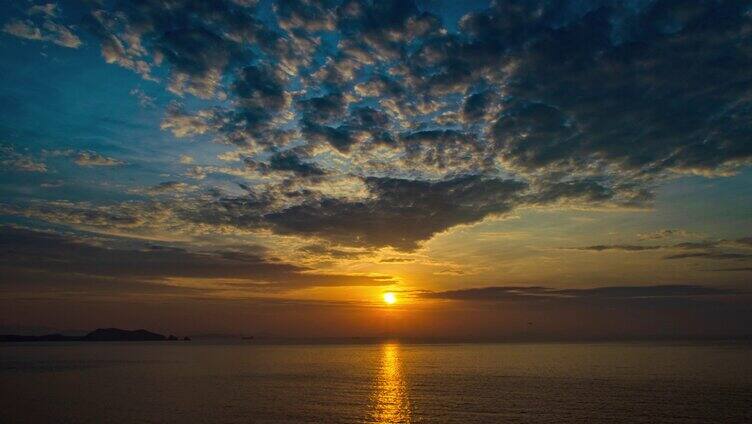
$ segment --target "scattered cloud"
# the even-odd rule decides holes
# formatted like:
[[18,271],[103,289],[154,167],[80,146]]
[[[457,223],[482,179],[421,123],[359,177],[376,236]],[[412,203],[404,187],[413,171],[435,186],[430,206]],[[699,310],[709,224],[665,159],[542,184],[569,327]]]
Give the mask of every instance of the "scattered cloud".
[[151,108],[155,107],[154,98],[146,94],[142,89],[138,88],[134,88],[128,93],[135,97],[138,101],[140,106],[144,108]]
[[[217,157],[226,164],[196,164],[193,156],[183,155],[177,160],[199,190],[167,172],[149,194],[184,193],[180,201],[167,202],[157,196],[146,201],[113,203],[59,201],[60,213],[30,202],[3,208],[12,213],[62,224],[95,226],[191,233],[268,231],[276,235],[294,236],[343,249],[394,249],[411,252],[439,233],[523,208],[649,208],[662,182],[684,175],[724,176],[752,163],[752,119],[752,85],[745,69],[752,67],[748,6],[738,2],[691,4],[677,0],[661,0],[629,5],[607,2],[496,1],[462,17],[451,31],[431,6],[405,0],[325,2],[292,1],[272,2],[174,0],[170,2],[88,2],[81,6],[84,17],[80,30],[87,31],[99,46],[105,62],[130,70],[165,89],[175,98],[163,113],[159,127],[176,138],[225,144],[236,150]],[[625,243],[575,247],[579,250],[644,252],[666,250],[666,259],[746,259],[748,240],[663,242],[694,237],[684,230],[670,228],[639,235],[638,240],[662,244]],[[4,22],[3,31],[17,37],[79,48],[78,27],[68,22],[59,5],[37,4]],[[46,165],[23,154],[3,150],[3,164],[23,171],[46,172]],[[69,152],[80,166],[118,166],[125,162],[93,152]],[[129,91],[143,107],[157,107],[153,97],[139,87]]]
[[637,237],[640,240],[660,240],[670,238],[685,238],[690,236],[691,234],[685,230],[681,229],[663,229],[648,233],[638,234]]
[[50,181],[41,183],[39,187],[48,188],[55,188],[63,186],[65,184],[64,181],[60,180],[53,180],[55,181]]
[[2,31],[13,36],[20,38],[37,41],[48,41],[60,46],[75,49],[81,46],[82,42],[78,36],[74,33],[74,27],[70,25],[64,25],[54,20],[59,17],[60,9],[58,5],[53,3],[48,3],[41,5],[34,5],[29,8],[26,13],[27,17],[22,19],[11,19],[3,25]]
[[101,166],[106,167],[123,165],[125,162],[109,157],[104,156],[95,152],[87,151],[77,153],[73,161],[78,165],[87,167],[96,166]]
[[[186,0],[170,6],[156,2],[140,8],[122,3],[114,11],[103,6],[93,11],[93,29],[108,60],[150,76],[144,68],[166,65],[170,73],[168,88],[178,94],[209,98],[227,96],[230,106],[198,110],[172,109],[161,125],[179,138],[210,133],[217,140],[245,146],[260,145],[273,149],[279,129],[298,121],[297,135],[312,149],[326,149],[349,156],[363,165],[363,173],[394,165],[387,176],[400,179],[419,169],[447,178],[472,169],[497,178],[500,168],[516,173],[539,192],[544,204],[563,194],[582,203],[610,201],[636,205],[652,202],[655,183],[673,174],[725,175],[752,158],[744,142],[749,124],[739,117],[750,96],[730,86],[746,87],[743,76],[733,70],[747,67],[745,9],[736,3],[690,7],[676,1],[650,2],[631,8],[588,1],[568,9],[557,3],[534,2],[518,7],[504,0],[462,17],[457,34],[441,29],[441,17],[413,3],[393,0],[382,2],[285,2],[273,4],[273,18],[266,18],[262,6],[220,0],[202,8]],[[342,39],[334,49],[324,49],[320,35],[328,32]],[[250,45],[257,49],[260,60],[249,66],[243,53]],[[187,22],[185,29],[174,29],[164,22]],[[393,154],[370,156],[374,149],[391,149]],[[676,68],[688,69],[680,82],[673,75]],[[736,62],[720,66],[719,54]],[[365,98],[374,100],[367,105],[354,103]],[[456,116],[444,123],[434,117]],[[663,21],[677,24],[668,32]],[[324,168],[313,156],[311,166]],[[572,60],[560,61],[562,53]]]
[[13,146],[7,145],[0,145],[0,164],[7,169],[11,169],[16,171],[29,172],[45,173],[48,171],[47,166],[45,163],[36,159],[31,154],[21,153],[17,152]]

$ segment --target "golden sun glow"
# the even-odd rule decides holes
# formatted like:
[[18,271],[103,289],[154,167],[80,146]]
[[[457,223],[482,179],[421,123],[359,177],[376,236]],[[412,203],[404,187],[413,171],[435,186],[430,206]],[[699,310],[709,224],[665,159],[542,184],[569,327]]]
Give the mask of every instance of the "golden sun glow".
[[386,292],[388,293],[384,293],[383,298],[384,302],[391,305],[392,304],[396,303],[397,299],[395,294],[391,292]]

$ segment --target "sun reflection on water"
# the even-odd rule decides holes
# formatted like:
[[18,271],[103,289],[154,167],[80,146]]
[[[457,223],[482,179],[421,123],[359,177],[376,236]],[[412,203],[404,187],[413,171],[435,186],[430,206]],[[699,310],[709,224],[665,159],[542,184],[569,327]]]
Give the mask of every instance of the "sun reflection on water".
[[378,375],[374,382],[373,392],[371,400],[371,407],[370,422],[379,423],[411,423],[411,410],[406,381],[403,374],[400,356],[400,346],[395,343],[389,343],[382,346],[380,367]]

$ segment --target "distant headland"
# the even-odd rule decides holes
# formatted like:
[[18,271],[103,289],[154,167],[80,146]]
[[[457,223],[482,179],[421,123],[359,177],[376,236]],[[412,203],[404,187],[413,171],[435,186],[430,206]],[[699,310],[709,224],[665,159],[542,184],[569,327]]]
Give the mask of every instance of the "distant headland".
[[54,342],[77,341],[89,342],[106,341],[175,341],[179,340],[190,341],[190,337],[184,337],[181,339],[173,335],[166,336],[142,329],[136,330],[126,330],[115,328],[100,328],[88,333],[84,336],[67,336],[60,334],[51,334],[39,336],[11,335],[0,335],[0,342]]

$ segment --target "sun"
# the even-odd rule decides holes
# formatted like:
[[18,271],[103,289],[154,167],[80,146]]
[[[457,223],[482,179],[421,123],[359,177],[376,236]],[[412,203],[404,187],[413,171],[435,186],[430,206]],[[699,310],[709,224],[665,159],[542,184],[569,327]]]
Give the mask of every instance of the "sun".
[[387,292],[383,294],[383,298],[384,302],[391,305],[392,304],[396,303],[397,299],[395,294],[391,292]]

